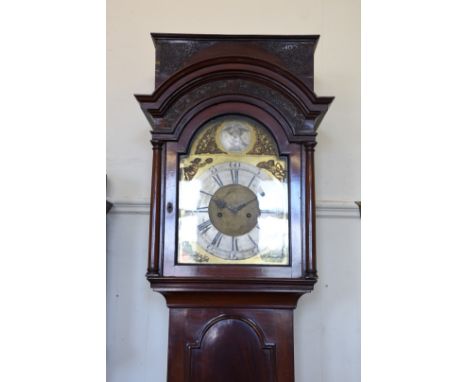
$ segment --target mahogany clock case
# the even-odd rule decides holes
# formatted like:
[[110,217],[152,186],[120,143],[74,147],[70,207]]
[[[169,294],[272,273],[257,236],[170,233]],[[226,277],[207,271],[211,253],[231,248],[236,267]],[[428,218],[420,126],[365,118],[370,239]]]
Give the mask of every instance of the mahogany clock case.
[[[334,97],[317,97],[314,92],[314,53],[319,36],[263,36],[152,34],[156,50],[155,91],[150,95],[135,95],[151,126],[153,157],[147,278],[152,288],[165,296],[170,312],[168,382],[195,381],[265,381],[290,382],[294,380],[293,311],[300,296],[312,290],[317,278],[315,223],[314,149],[318,127]],[[177,262],[180,161],[189,151],[193,139],[201,128],[214,119],[231,115],[243,116],[257,122],[266,128],[276,142],[279,156],[287,158],[289,199],[289,258],[285,265],[187,264]]]
[[[162,277],[175,277],[230,278],[313,279],[316,273],[315,238],[315,220],[313,172],[313,148],[315,144],[316,130],[333,97],[316,97],[313,91],[313,56],[319,36],[240,36],[151,34],[156,47],[156,88],[153,94],[136,96],[152,127],[153,159],[153,183],[151,201],[150,253],[148,267],[148,279],[155,280]],[[291,236],[290,265],[285,267],[196,266],[178,265],[175,256],[177,245],[177,174],[179,156],[187,152],[190,141],[197,129],[211,119],[227,114],[245,115],[258,121],[268,128],[278,144],[280,155],[288,156],[290,167],[290,230]]]

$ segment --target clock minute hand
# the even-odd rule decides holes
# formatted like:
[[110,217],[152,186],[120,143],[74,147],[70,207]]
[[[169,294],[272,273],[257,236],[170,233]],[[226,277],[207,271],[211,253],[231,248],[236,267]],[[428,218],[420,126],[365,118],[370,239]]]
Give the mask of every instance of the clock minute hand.
[[244,208],[245,207],[249,204],[257,200],[257,198],[253,198],[255,199],[252,199],[239,205],[233,207],[233,210],[234,208],[235,212],[237,212]]

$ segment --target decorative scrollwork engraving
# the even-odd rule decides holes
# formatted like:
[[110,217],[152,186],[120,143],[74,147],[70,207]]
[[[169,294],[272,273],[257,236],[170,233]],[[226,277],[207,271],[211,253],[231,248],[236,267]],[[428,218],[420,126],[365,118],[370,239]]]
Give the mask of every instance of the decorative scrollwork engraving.
[[189,242],[185,241],[182,244],[182,251],[183,255],[187,255],[191,257],[194,261],[198,263],[209,262],[209,257],[206,255],[201,254],[194,250],[193,250],[192,246]]
[[264,169],[272,173],[276,178],[282,182],[285,180],[286,176],[286,172],[281,162],[276,162],[273,160],[267,160],[269,161],[258,162],[257,167]]
[[201,85],[190,91],[177,100],[174,104],[172,104],[164,118],[164,121],[168,128],[174,127],[178,119],[187,112],[193,104],[207,98],[223,95],[230,93],[236,93],[250,96],[265,100],[281,112],[290,123],[294,129],[299,130],[304,127],[305,118],[300,109],[278,91],[267,86],[245,79],[228,79],[214,81]]
[[281,263],[287,254],[282,251],[277,251],[273,252],[270,252],[265,254],[261,254],[260,256],[263,261],[278,263]]
[[266,134],[263,129],[257,128],[256,130],[257,134],[257,138],[253,148],[246,154],[251,155],[273,155],[277,156],[278,154],[275,143],[273,142],[271,137]]
[[207,129],[207,130],[201,138],[197,145],[195,150],[195,154],[199,155],[200,154],[225,154],[225,152],[221,150],[218,146],[216,142],[216,130],[218,126],[216,125]]
[[191,180],[195,176],[199,169],[213,162],[213,158],[208,158],[203,161],[201,158],[195,158],[190,162],[191,164],[183,168],[183,176],[184,180]]

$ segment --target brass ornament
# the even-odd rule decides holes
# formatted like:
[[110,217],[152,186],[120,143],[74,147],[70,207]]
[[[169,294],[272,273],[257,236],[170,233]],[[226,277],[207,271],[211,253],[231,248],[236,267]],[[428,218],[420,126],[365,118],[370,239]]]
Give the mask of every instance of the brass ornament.
[[197,142],[194,154],[198,155],[201,154],[226,154],[226,152],[220,149],[216,141],[216,132],[219,125],[220,124],[209,127],[201,137],[199,141]]
[[271,155],[278,156],[278,151],[277,153],[276,145],[273,141],[271,137],[264,132],[263,129],[257,128],[256,131],[257,138],[253,147],[247,154],[250,155]]
[[201,158],[194,158],[191,162],[190,160],[190,165],[183,167],[183,174],[184,180],[192,180],[193,178],[197,173],[199,169],[213,162],[213,158],[206,158],[203,162]]
[[286,172],[281,162],[272,159],[270,160],[257,163],[257,167],[264,169],[268,171],[280,181],[283,183],[286,177]]
[[[199,138],[195,140],[191,151],[193,155],[214,154],[249,155],[267,155],[278,156],[278,151],[276,143],[269,133],[263,127],[251,122],[229,118],[229,119],[214,123],[202,130]],[[242,129],[246,129],[250,135],[250,143],[244,143],[247,147],[241,150],[229,150],[229,147],[224,147],[221,137],[224,131],[230,127],[236,121]]]

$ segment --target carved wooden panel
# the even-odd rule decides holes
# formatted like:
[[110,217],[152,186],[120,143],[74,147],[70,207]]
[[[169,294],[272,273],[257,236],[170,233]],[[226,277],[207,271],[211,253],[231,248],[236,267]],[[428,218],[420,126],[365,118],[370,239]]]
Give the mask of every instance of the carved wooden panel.
[[[224,50],[230,53],[235,51],[237,55],[257,58],[265,56],[277,65],[281,65],[300,78],[313,88],[314,56],[315,46],[319,40],[319,36],[267,36],[257,36],[241,35],[237,36],[215,35],[193,35],[153,33],[152,37],[156,50],[156,73],[155,82],[157,87],[178,70],[197,60],[201,52],[213,52],[212,56],[216,57],[220,55],[214,48],[219,48],[220,42],[225,44]],[[174,46],[177,41],[177,50]]]
[[293,341],[293,309],[253,309],[221,307],[222,303],[218,303],[219,308],[170,308],[168,381],[173,382],[294,382]]
[[196,382],[216,381],[233,382],[276,382],[276,348],[274,343],[266,343],[261,329],[252,321],[242,316],[228,315],[220,315],[206,325],[199,340],[194,343],[188,345],[190,370],[189,371],[189,381]]

